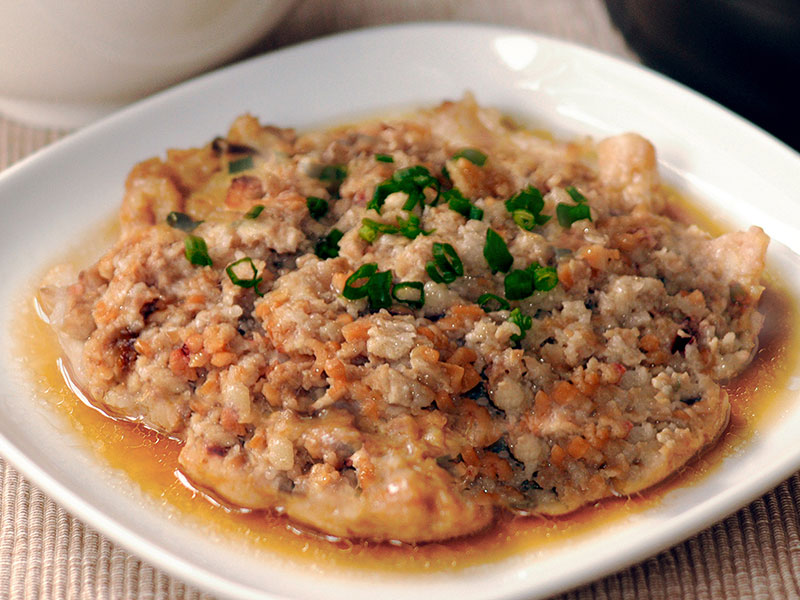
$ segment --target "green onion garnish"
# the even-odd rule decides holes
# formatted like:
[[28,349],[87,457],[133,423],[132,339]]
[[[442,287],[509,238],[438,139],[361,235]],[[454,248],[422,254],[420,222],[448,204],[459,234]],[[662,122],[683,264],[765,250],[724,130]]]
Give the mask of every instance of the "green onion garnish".
[[436,230],[426,230],[421,229],[420,224],[421,222],[418,216],[410,214],[407,220],[399,216],[397,220],[398,226],[398,232],[408,239],[416,239],[417,236],[421,234],[427,236],[433,233]]
[[[412,282],[403,282],[395,284],[391,292],[391,296],[397,301],[408,305],[413,308],[423,308],[425,300],[424,287],[423,283],[419,281],[414,281]],[[399,294],[403,290],[413,290],[417,292],[416,295],[408,296],[405,294]]]
[[347,176],[347,169],[342,165],[327,165],[322,167],[317,176],[319,180],[327,183],[326,188],[333,198],[339,198],[339,190],[342,183]]
[[375,155],[375,157],[376,161],[381,162],[388,163],[392,163],[394,162],[394,158],[390,155],[386,154],[380,154],[380,153]]
[[558,277],[556,267],[543,267],[535,263],[536,267],[533,273],[534,282],[534,286],[537,291],[551,291],[558,283]]
[[399,230],[397,226],[378,222],[374,220],[366,218],[362,218],[362,224],[358,232],[360,237],[369,243],[373,242],[383,233],[398,233]]
[[397,192],[403,192],[409,197],[403,206],[403,210],[411,211],[418,204],[423,207],[425,203],[424,189],[430,187],[436,190],[436,196],[430,205],[434,205],[438,202],[440,191],[440,181],[431,175],[427,168],[419,165],[398,170],[388,179],[376,186],[372,199],[367,205],[367,209],[373,209],[379,213],[387,197],[391,194]]
[[489,293],[485,293],[477,298],[477,304],[486,312],[491,312],[501,310],[508,310],[510,306],[509,302],[503,298],[494,294]]
[[390,291],[392,284],[392,272],[388,270],[375,273],[370,279],[368,286],[368,297],[371,310],[377,310],[381,308],[389,308],[392,303],[392,299]]
[[476,148],[465,148],[456,152],[452,157],[454,160],[462,157],[468,160],[478,166],[484,166],[488,156]]
[[266,206],[258,204],[253,206],[244,216],[244,218],[249,219],[256,219],[261,213]]
[[166,218],[166,223],[171,227],[187,232],[194,230],[197,226],[204,221],[195,221],[187,214],[180,212],[173,211],[168,214]]
[[584,204],[588,202],[586,198],[573,186],[570,186],[564,189],[577,204]]
[[318,220],[327,213],[329,206],[328,201],[322,198],[313,196],[309,196],[306,202],[310,215],[313,219]]
[[326,237],[319,240],[315,246],[315,253],[318,258],[325,259],[334,258],[339,256],[339,242],[344,235],[342,231],[334,228],[330,232]]
[[342,296],[351,300],[368,297],[370,309],[374,310],[391,307],[391,287],[392,275],[391,271],[377,271],[377,263],[366,263],[357,269],[346,281]]
[[484,214],[483,210],[475,206],[456,188],[442,192],[442,199],[447,202],[450,209],[460,214],[468,219],[481,220]]
[[513,334],[510,339],[517,345],[524,339],[528,331],[532,326],[532,317],[521,313],[520,308],[514,308],[509,316],[508,320],[517,325],[520,329],[521,334]]
[[504,279],[505,295],[509,300],[520,300],[531,296],[534,290],[533,274],[527,270],[516,269],[507,274]]
[[[360,267],[350,275],[346,281],[342,294],[346,299],[354,300],[363,298],[368,295],[368,285],[371,278],[377,271],[377,263],[366,263]],[[355,285],[360,282],[360,285]]]
[[432,249],[433,259],[426,264],[426,271],[433,281],[437,283],[452,283],[458,277],[464,275],[463,264],[452,245],[447,243],[444,244],[435,242]]
[[559,224],[563,227],[568,228],[576,221],[586,219],[592,221],[590,209],[587,203],[587,199],[575,188],[571,186],[566,188],[566,191],[577,204],[571,205],[564,203],[559,203],[556,208],[556,213]]
[[535,226],[544,224],[552,217],[548,215],[542,215],[541,212],[544,207],[544,201],[541,192],[533,186],[528,187],[509,198],[505,203],[506,209],[510,212],[515,223],[522,228],[529,231]]
[[234,174],[254,168],[254,164],[252,156],[248,156],[228,162],[228,174]]
[[424,231],[420,226],[421,221],[418,216],[411,214],[406,220],[399,216],[397,220],[397,225],[382,223],[366,218],[362,218],[362,225],[359,231],[359,236],[369,243],[374,242],[382,233],[393,234],[400,234],[409,239],[414,239],[421,234],[426,236],[432,234],[435,230]]
[[187,235],[184,241],[185,249],[185,255],[187,259],[191,264],[199,266],[212,266],[212,261],[208,253],[208,249],[206,243],[203,238],[192,235]]
[[507,273],[513,263],[513,259],[504,240],[501,235],[490,228],[487,231],[483,254],[493,274],[499,271]]
[[346,168],[342,165],[325,165],[320,171],[317,177],[320,181],[341,182],[346,178],[347,174]]
[[[253,288],[255,292],[259,297],[265,295],[258,290],[259,285],[264,279],[258,276],[258,271],[250,257],[245,257],[232,263],[226,267],[226,272],[233,284],[243,288]],[[235,273],[234,268],[241,264],[249,264],[252,270],[252,278],[248,279],[241,278]]]
[[532,295],[534,291],[550,291],[557,285],[558,281],[557,273],[555,267],[542,267],[537,263],[533,263],[523,270],[514,270],[507,274],[504,281],[505,291],[505,296],[510,300],[519,300],[527,298]]

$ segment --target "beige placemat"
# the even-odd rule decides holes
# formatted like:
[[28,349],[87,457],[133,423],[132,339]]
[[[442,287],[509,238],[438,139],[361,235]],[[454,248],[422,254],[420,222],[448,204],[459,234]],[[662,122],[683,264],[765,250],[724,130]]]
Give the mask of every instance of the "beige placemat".
[[[796,475],[769,494],[697,536],[642,563],[561,596],[558,600],[667,599],[800,599],[800,477]],[[0,599],[146,599],[191,600],[211,597],[185,584],[133,556],[68,514],[0,458]],[[497,2],[486,0],[408,0],[404,1],[366,0],[303,0],[261,47],[261,51],[338,31],[382,23],[423,20],[461,20],[512,25],[550,34],[630,59],[635,58],[611,26],[600,0],[520,0]],[[0,171],[67,133],[33,128],[0,117]]]

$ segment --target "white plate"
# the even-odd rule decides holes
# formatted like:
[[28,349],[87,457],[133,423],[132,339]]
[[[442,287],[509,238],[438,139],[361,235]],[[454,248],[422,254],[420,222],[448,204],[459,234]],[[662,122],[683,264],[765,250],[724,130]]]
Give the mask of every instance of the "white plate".
[[[225,130],[235,116],[248,110],[267,122],[300,127],[328,123],[389,108],[434,103],[473,91],[480,102],[525,117],[560,134],[602,136],[628,130],[639,131],[655,142],[666,179],[700,198],[735,225],[760,224],[775,240],[796,251],[800,249],[800,212],[797,207],[800,156],[722,108],[644,69],[584,49],[518,31],[478,25],[404,25],[361,31],[293,47],[213,73],[138,104],[76,134],[12,168],[0,177],[0,397],[0,452],[40,487],[74,514],[140,556],[190,582],[222,596],[316,598],[357,600],[378,597],[532,598],[546,596],[590,580],[644,558],[696,532],[767,491],[800,467],[800,406],[789,391],[781,401],[781,418],[758,430],[746,447],[697,483],[670,492],[659,503],[625,521],[546,549],[519,554],[495,563],[452,573],[400,574],[312,568],[207,536],[143,493],[122,475],[109,470],[66,425],[62,415],[31,399],[32,386],[18,371],[8,333],[20,290],[78,236],[117,208],[126,174],[134,163],[172,147],[198,146]],[[795,254],[775,242],[770,253],[772,268],[782,273],[796,297],[800,297],[800,277]]]

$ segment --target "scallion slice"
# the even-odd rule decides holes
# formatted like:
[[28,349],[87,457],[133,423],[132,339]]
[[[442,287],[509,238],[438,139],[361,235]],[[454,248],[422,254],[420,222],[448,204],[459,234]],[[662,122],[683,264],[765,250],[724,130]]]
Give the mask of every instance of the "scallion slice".
[[499,272],[508,272],[513,262],[513,258],[508,249],[507,245],[501,235],[490,228],[487,231],[483,254],[493,274]]
[[168,214],[166,218],[166,222],[169,226],[189,233],[204,221],[195,221],[188,215],[181,212],[173,211]]
[[324,259],[335,258],[339,256],[339,246],[338,244],[344,235],[342,231],[334,228],[330,232],[326,237],[319,240],[315,246],[315,252],[316,256],[324,260]]
[[433,281],[437,283],[452,283],[458,277],[462,276],[464,272],[462,262],[452,245],[448,243],[441,243],[435,242],[432,249],[433,259],[426,264],[426,271]]
[[487,155],[476,148],[463,148],[455,153],[452,157],[453,159],[464,158],[476,165],[482,167],[486,163]]
[[534,281],[533,274],[527,270],[516,269],[508,273],[504,278],[505,296],[510,300],[520,300],[528,297],[532,295],[534,290]]
[[409,239],[415,239],[421,234],[427,236],[432,234],[435,230],[423,230],[421,227],[421,221],[419,217],[411,213],[407,219],[403,219],[402,217],[398,217],[397,221],[398,225],[396,230],[405,237]]
[[486,312],[490,312],[502,310],[508,310],[510,306],[509,302],[503,298],[494,294],[489,293],[485,293],[477,298],[477,304]]
[[306,201],[307,207],[312,218],[318,220],[326,214],[329,208],[329,205],[328,201],[322,198],[314,196],[309,196]]
[[[408,305],[413,308],[423,308],[425,301],[424,284],[419,281],[413,281],[411,282],[402,282],[394,285],[391,292],[391,296],[397,301]],[[403,290],[412,290],[410,297]]]
[[387,197],[391,194],[397,192],[404,192],[408,197],[402,209],[410,211],[418,204],[424,207],[425,199],[424,190],[430,187],[436,191],[436,196],[430,205],[435,205],[439,198],[441,185],[438,179],[430,174],[429,170],[423,166],[419,165],[398,170],[388,179],[376,186],[372,199],[367,205],[367,209],[373,209],[379,213]]
[[390,155],[377,153],[379,154],[375,154],[375,157],[376,161],[386,163],[394,163],[394,158]]
[[234,174],[254,168],[254,162],[252,156],[247,156],[228,162],[228,174]]
[[510,338],[515,345],[519,345],[526,336],[527,332],[532,326],[532,317],[521,312],[519,308],[514,308],[510,314],[508,320],[518,326],[520,330],[521,334],[512,334]]
[[342,296],[351,300],[355,300],[367,297],[372,310],[390,307],[392,298],[391,292],[392,282],[392,271],[378,271],[377,263],[366,263],[357,269],[346,281]]
[[261,213],[266,206],[259,204],[253,206],[244,216],[244,218],[249,219],[256,219]]
[[[258,277],[258,271],[253,261],[250,257],[245,257],[232,263],[226,267],[226,272],[233,284],[243,288],[253,288],[255,292],[259,297],[265,295],[259,291],[258,287],[264,278]],[[249,279],[240,278],[236,273],[234,268],[241,264],[249,264],[252,270],[252,277]]]
[[530,297],[534,291],[550,291],[557,285],[558,281],[557,270],[553,267],[543,267],[535,262],[523,270],[514,270],[507,274],[504,281],[505,291],[505,296],[510,300],[520,300]]
[[208,253],[208,249],[204,239],[190,234],[186,236],[184,241],[185,251],[185,256],[190,263],[197,266],[212,266],[212,261]]
[[544,200],[540,191],[533,186],[529,186],[508,199],[505,204],[507,210],[510,212],[515,223],[522,228],[529,231],[538,225],[544,225],[552,216],[540,214],[544,207]]
[[587,203],[587,199],[572,185],[564,189],[577,204],[571,205],[564,203],[559,203],[556,208],[556,213],[559,224],[565,228],[569,228],[574,222],[585,219],[592,221],[590,208]]
[[447,202],[450,209],[460,214],[468,219],[479,220],[483,218],[484,211],[473,205],[457,188],[453,188],[442,192],[442,199]]
[[366,263],[360,267],[349,276],[345,283],[345,286],[342,292],[342,296],[348,299],[353,300],[364,298],[368,295],[368,287],[370,279],[377,271],[377,263]]
[[322,167],[317,177],[321,181],[340,183],[347,177],[347,169],[342,165],[327,165]]

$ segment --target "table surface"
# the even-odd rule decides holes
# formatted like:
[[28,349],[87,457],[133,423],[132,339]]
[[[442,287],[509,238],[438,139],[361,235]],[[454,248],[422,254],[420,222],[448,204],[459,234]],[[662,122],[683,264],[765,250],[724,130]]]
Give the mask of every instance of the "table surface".
[[[760,499],[690,539],[639,564],[558,597],[559,600],[652,599],[765,599],[800,598],[800,478],[797,474]],[[18,472],[0,457],[0,600],[25,598],[84,599],[181,599],[212,598],[132,555],[76,519],[24,479]],[[457,20],[510,25],[568,40],[634,61],[638,60],[611,25],[601,0],[397,0],[391,2],[376,0],[299,0],[277,29],[258,47],[259,52],[331,33],[378,24],[427,20]],[[66,131],[29,127],[0,115],[0,170],[67,134]]]

